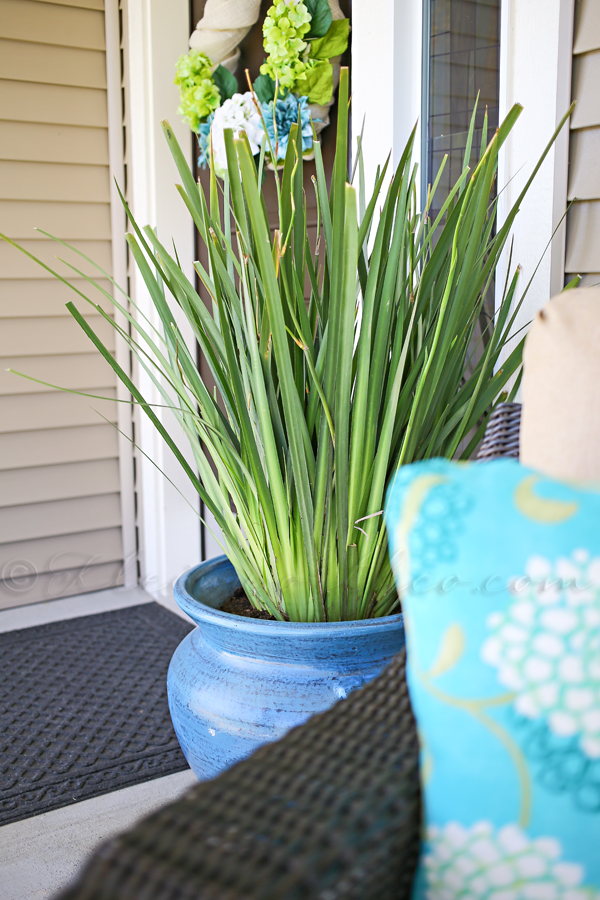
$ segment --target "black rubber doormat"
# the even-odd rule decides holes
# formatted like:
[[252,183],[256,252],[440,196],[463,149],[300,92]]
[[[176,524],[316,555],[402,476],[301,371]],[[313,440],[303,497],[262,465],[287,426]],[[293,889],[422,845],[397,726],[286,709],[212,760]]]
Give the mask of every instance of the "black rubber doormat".
[[174,650],[193,626],[155,602],[0,634],[0,826],[14,821],[189,768],[171,725],[166,692],[167,669]]

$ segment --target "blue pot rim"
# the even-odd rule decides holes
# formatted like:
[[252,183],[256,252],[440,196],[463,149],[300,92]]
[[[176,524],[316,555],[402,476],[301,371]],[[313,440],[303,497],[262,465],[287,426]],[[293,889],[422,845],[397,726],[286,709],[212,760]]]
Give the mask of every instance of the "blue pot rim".
[[283,636],[314,636],[317,631],[334,632],[340,636],[345,632],[357,635],[368,631],[371,635],[381,631],[387,631],[392,627],[403,627],[403,617],[401,613],[375,618],[335,622],[296,622],[255,619],[221,611],[206,604],[194,597],[188,586],[193,578],[196,582],[201,575],[208,575],[225,564],[232,565],[227,557],[223,555],[194,566],[179,577],[174,586],[174,597],[180,608],[198,624],[204,623],[258,635]]

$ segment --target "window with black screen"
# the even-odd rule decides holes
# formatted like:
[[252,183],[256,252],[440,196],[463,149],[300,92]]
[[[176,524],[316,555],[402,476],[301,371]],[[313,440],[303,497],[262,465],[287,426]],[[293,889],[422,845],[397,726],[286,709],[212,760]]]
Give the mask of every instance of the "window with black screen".
[[485,110],[488,115],[488,140],[498,126],[500,34],[500,0],[424,0],[424,27],[423,154],[423,197],[427,195],[427,188],[434,180],[444,156],[449,154],[432,207],[432,213],[439,209],[462,170],[471,116],[479,93],[472,159],[479,153]]

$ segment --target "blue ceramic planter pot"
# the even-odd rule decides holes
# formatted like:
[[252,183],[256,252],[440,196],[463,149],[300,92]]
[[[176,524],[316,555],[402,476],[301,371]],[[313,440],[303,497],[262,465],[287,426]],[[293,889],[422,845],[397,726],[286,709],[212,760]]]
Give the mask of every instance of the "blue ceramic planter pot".
[[212,778],[265,743],[273,741],[377,676],[405,643],[401,614],[371,620],[325,623],[293,623],[247,618],[218,611],[220,606],[240,584],[234,568],[224,555],[191,569],[177,581],[174,591],[177,603],[198,625],[177,648],[170,665],[167,684],[170,710],[177,737],[193,771],[200,780]]

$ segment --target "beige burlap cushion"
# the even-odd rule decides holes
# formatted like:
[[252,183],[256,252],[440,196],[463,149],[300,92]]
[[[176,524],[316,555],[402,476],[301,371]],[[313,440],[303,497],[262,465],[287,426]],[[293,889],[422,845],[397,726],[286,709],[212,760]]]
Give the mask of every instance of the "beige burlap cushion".
[[569,290],[553,298],[535,317],[525,343],[520,444],[520,458],[522,463],[555,478],[582,481],[600,481],[600,287]]

